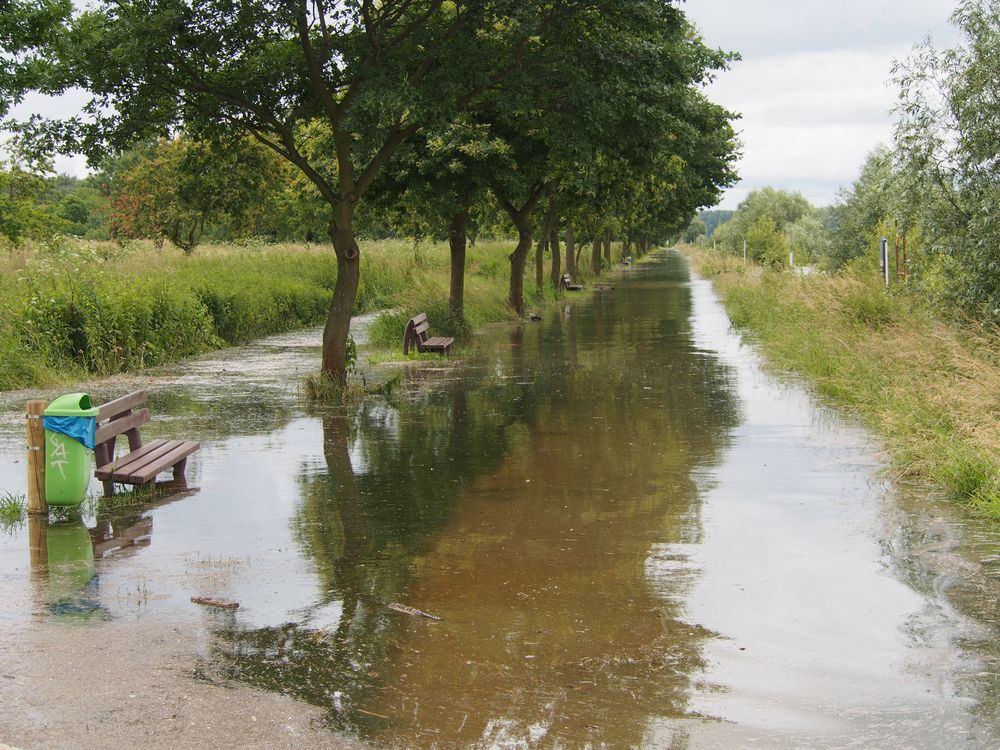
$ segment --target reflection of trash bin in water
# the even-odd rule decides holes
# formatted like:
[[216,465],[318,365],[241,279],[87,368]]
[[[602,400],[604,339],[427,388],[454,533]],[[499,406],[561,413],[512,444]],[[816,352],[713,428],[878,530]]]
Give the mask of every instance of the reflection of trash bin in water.
[[43,423],[45,438],[45,479],[46,501],[49,505],[62,506],[75,506],[82,502],[88,489],[92,472],[91,458],[95,444],[96,424],[99,408],[93,407],[89,395],[85,393],[76,393],[58,397],[44,410]]
[[100,611],[100,604],[96,597],[96,585],[94,552],[90,533],[81,521],[49,524],[46,534],[48,578],[47,598],[49,611],[53,614],[75,618],[82,616],[89,618]]

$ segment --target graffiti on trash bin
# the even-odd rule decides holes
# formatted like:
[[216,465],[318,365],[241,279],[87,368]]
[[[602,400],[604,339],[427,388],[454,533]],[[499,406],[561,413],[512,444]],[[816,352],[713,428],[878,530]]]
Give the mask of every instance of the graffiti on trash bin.
[[64,467],[68,462],[66,451],[66,445],[65,441],[59,439],[58,435],[54,433],[50,435],[50,450],[48,454],[49,458],[49,465],[58,469],[62,478],[66,479]]

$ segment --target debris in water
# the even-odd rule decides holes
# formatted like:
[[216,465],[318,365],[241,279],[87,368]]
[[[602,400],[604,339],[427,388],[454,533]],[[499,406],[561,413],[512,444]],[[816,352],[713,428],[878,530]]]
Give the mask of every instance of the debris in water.
[[441,622],[442,618],[409,606],[397,603],[391,603],[386,606],[390,609],[414,616],[420,616]]
[[239,608],[240,604],[234,601],[223,599],[208,597],[191,597],[191,602],[202,605],[226,609],[235,609]]

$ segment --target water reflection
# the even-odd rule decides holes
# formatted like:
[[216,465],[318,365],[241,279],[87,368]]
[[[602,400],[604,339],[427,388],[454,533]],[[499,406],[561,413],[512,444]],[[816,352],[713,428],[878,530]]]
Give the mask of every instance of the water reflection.
[[28,516],[29,549],[32,577],[36,587],[36,598],[48,613],[60,619],[80,620],[106,616],[99,602],[93,545],[87,527],[79,520],[50,523],[47,518]]
[[[691,296],[675,257],[582,307],[570,307],[545,322],[485,337],[467,365],[428,386],[405,389],[397,402],[367,406],[356,414],[322,416],[326,472],[303,469],[301,506],[294,520],[297,539],[314,563],[328,596],[315,607],[336,615],[318,628],[310,614],[280,627],[221,629],[215,647],[216,668],[221,674],[327,706],[331,723],[384,745],[447,744],[491,746],[641,744],[650,717],[684,716],[692,674],[699,670],[705,632],[685,618],[684,594],[698,570],[686,563],[688,546],[701,536],[696,471],[716,461],[738,416],[728,370],[691,340]],[[402,602],[444,618],[438,623],[386,609],[389,602]]]
[[[985,743],[996,747],[1000,742],[1000,640],[997,635],[1000,630],[1000,542],[996,527],[985,523],[971,524],[965,512],[948,499],[928,498],[926,487],[902,485],[893,494],[893,505],[887,509],[881,541],[886,564],[891,567],[894,576],[926,597],[928,605],[906,625],[915,642],[927,642],[951,637],[964,658],[954,674],[956,693],[972,702],[971,711],[980,721],[974,731],[986,734]],[[941,626],[949,620],[957,620],[958,632],[953,631],[957,623]]]

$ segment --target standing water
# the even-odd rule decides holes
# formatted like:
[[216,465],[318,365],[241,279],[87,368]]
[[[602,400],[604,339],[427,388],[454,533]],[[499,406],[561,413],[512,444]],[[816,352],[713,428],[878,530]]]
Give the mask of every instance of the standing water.
[[[200,490],[130,511],[94,504],[85,516],[49,526],[47,566],[31,565],[28,523],[0,532],[0,625],[21,634],[63,623],[132,623],[133,628],[196,622],[206,642],[190,672],[198,679],[277,692],[320,708],[329,733],[380,747],[875,747],[896,748],[995,747],[1000,740],[997,612],[1000,535],[921,493],[883,484],[877,447],[860,427],[815,401],[800,384],[762,371],[760,359],[735,336],[706,282],[690,279],[683,258],[670,252],[541,323],[494,330],[475,338],[454,364],[406,370],[387,396],[347,410],[305,408],[296,381],[319,359],[313,337],[285,336],[190,363],[159,377],[102,384],[96,402],[147,384],[153,394],[151,433],[201,440],[204,448],[189,461],[189,483]],[[21,413],[27,394],[7,394],[0,426],[0,490],[24,487]],[[238,600],[241,608],[206,617],[192,595]]]

